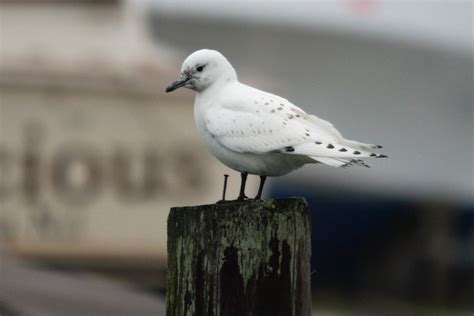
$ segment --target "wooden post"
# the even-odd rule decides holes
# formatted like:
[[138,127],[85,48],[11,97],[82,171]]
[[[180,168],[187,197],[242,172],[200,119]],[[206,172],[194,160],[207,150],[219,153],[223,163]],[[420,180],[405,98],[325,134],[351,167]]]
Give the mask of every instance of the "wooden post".
[[168,220],[168,265],[167,288],[167,316],[200,315],[206,316],[261,315],[309,316],[311,312],[310,281],[310,234],[309,211],[305,200],[300,198],[277,200],[254,200],[188,207],[172,208]]

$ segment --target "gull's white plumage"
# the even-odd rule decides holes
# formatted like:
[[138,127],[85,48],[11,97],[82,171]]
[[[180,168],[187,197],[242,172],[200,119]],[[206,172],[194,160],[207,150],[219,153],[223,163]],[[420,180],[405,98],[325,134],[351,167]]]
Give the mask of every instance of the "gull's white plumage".
[[188,57],[184,62],[182,68],[182,78],[166,90],[171,91],[182,85],[197,91],[194,107],[195,121],[200,134],[212,153],[225,165],[240,172],[265,176],[280,176],[298,168],[307,163],[321,162],[328,165],[338,167],[354,164],[366,165],[360,158],[385,156],[372,152],[378,145],[366,144],[345,139],[329,122],[308,114],[284,98],[248,86],[239,82],[235,70],[223,55],[213,50],[199,50]]

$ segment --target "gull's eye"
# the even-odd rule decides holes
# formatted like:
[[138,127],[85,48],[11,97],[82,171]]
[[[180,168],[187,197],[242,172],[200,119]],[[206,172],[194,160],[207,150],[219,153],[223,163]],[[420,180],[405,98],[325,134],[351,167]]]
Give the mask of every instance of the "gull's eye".
[[199,72],[202,72],[204,68],[204,66],[200,66],[195,69]]

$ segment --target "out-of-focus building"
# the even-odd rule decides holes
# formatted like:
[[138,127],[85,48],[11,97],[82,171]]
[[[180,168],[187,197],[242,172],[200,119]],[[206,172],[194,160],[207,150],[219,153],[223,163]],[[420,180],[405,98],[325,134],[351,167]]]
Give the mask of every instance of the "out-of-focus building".
[[[165,96],[164,88],[179,76],[180,61],[171,57],[169,48],[151,41],[144,29],[141,8],[122,1],[3,1],[0,10],[0,125],[0,204],[0,238],[8,253],[65,265],[91,266],[104,269],[125,266],[138,270],[155,271],[159,266],[164,271],[166,260],[166,219],[170,206],[198,204],[216,201],[220,198],[223,172],[229,172],[213,158],[202,144],[194,127],[191,93],[178,92]],[[157,283],[163,278],[149,278],[147,274],[140,279],[144,283]],[[234,177],[229,189],[235,191],[239,178]]]

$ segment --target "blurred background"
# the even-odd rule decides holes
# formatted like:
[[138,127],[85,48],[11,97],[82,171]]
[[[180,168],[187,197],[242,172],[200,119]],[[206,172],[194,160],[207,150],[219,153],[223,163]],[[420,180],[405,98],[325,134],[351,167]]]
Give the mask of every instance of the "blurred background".
[[[166,219],[170,207],[212,203],[220,198],[224,172],[230,174],[230,194],[237,194],[239,175],[221,165],[201,143],[194,126],[192,105],[194,93],[183,89],[165,96],[164,88],[178,76],[182,60],[193,51],[203,48],[219,49],[237,69],[241,81],[285,97],[303,109],[328,120],[351,139],[382,144],[390,159],[370,161],[372,168],[336,169],[320,165],[308,166],[285,177],[269,179],[266,198],[305,196],[312,211],[312,289],[315,315],[381,314],[472,314],[474,307],[473,71],[473,5],[471,1],[397,1],[375,0],[293,1],[236,1],[0,0],[0,315],[164,315],[166,260]],[[246,190],[255,192],[256,178]]]

